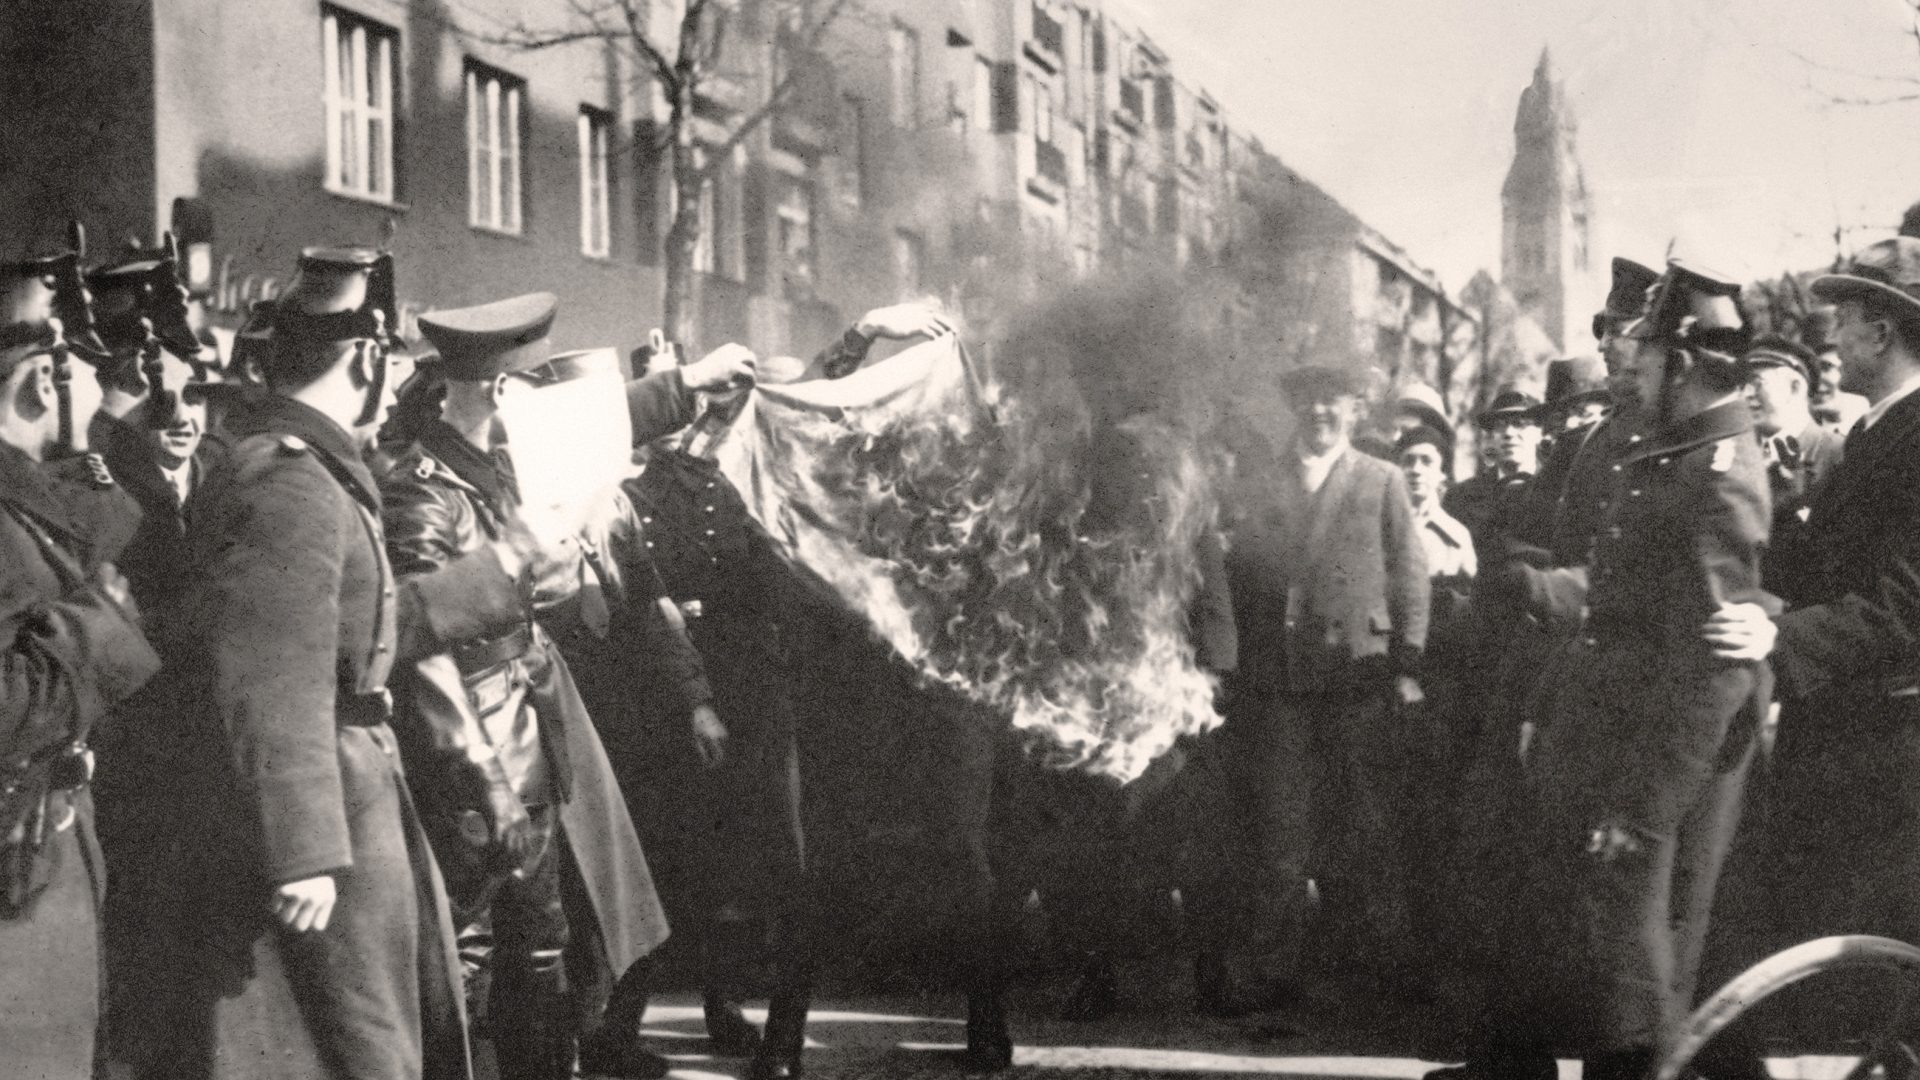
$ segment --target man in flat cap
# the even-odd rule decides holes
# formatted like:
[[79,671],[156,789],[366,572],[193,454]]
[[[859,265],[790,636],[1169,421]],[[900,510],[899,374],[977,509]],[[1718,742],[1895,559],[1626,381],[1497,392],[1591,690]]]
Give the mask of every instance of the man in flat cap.
[[1806,531],[1814,494],[1843,454],[1843,438],[1814,419],[1808,399],[1814,353],[1802,344],[1775,334],[1757,339],[1743,358],[1747,398],[1767,464],[1773,503],[1773,520],[1765,569],[1767,590],[1782,597],[1799,591],[1790,578],[1806,567]]
[[1234,528],[1227,567],[1239,642],[1238,669],[1230,680],[1231,701],[1221,738],[1244,812],[1246,850],[1237,854],[1245,900],[1259,912],[1260,931],[1275,936],[1275,992],[1296,990],[1308,876],[1318,884],[1327,931],[1327,961],[1385,977],[1397,976],[1408,932],[1404,761],[1408,753],[1402,711],[1422,700],[1417,678],[1430,614],[1426,559],[1399,468],[1354,451],[1350,441],[1361,412],[1362,389],[1353,372],[1311,365],[1286,372],[1281,384],[1297,421],[1294,440],[1265,505],[1243,515]]
[[[1756,604],[1730,609],[1714,624],[1728,656],[1739,657],[1770,647],[1781,712],[1770,777],[1764,909],[1774,926],[1751,951],[1715,964],[1732,972],[1780,947],[1831,934],[1877,934],[1920,945],[1920,793],[1911,780],[1920,766],[1920,742],[1910,737],[1920,716],[1920,492],[1920,271],[1920,239],[1900,237],[1864,248],[1842,272],[1814,280],[1814,295],[1838,306],[1834,337],[1843,357],[1844,388],[1864,395],[1872,405],[1844,444],[1844,456],[1814,494],[1806,524],[1803,572],[1791,576],[1787,610],[1770,626]],[[1837,996],[1829,1020],[1869,1006],[1847,994]]]
[[169,859],[160,862],[145,926],[161,943],[125,974],[138,1014],[115,1019],[122,1071],[156,1077],[465,1077],[469,1063],[447,901],[397,757],[387,680],[394,664],[482,635],[519,613],[512,584],[526,561],[526,544],[480,548],[435,578],[396,582],[383,551],[378,492],[360,458],[389,409],[406,365],[389,352],[391,257],[367,249],[308,249],[274,309],[270,346],[260,359],[266,387],[229,420],[231,455],[192,493],[184,606],[164,635],[169,709],[148,710],[139,753],[151,789],[141,796],[165,828]]
[[94,727],[153,675],[160,665],[132,613],[124,580],[92,550],[94,527],[76,484],[59,476],[54,467],[80,449],[102,394],[92,367],[69,356],[57,309],[52,261],[0,264],[0,524],[0,616],[5,628],[4,684],[0,684],[0,1043],[7,1073],[24,1077],[87,1076],[93,1066],[101,1001],[99,912],[104,884],[89,792],[94,765],[89,743]]
[[[637,836],[600,741],[548,626],[557,607],[586,607],[578,621],[605,626],[626,586],[642,618],[661,623],[652,572],[621,574],[623,560],[575,538],[553,548],[521,587],[521,615],[513,624],[410,665],[395,678],[401,730],[451,888],[473,1010],[484,1015],[503,1075],[533,1079],[572,1076],[580,1033],[593,1027],[613,978],[663,942],[668,929]],[[382,479],[387,549],[402,582],[504,537],[522,501],[497,416],[505,400],[556,377],[548,345],[558,299],[537,293],[419,317],[421,332],[436,349],[446,400]],[[628,1042],[581,1063],[594,1072],[658,1076],[666,1065]],[[702,686],[695,708],[706,709],[705,735],[717,745],[724,736]]]

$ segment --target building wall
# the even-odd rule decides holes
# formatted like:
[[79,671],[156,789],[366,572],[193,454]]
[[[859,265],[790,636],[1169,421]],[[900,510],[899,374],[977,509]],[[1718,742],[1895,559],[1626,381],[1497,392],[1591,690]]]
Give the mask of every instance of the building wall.
[[[770,93],[778,64],[804,72],[795,97],[730,151],[716,177],[695,348],[741,339],[762,353],[809,353],[865,307],[931,295],[965,313],[976,336],[991,336],[998,318],[1056,285],[1096,271],[1184,267],[1195,281],[1217,271],[1232,282],[1221,318],[1231,322],[1251,381],[1292,363],[1377,364],[1391,377],[1441,378],[1432,356],[1440,312],[1455,311],[1436,281],[1333,199],[1236,131],[1217,101],[1182,77],[1177,60],[1095,0],[855,0],[812,53],[786,48],[775,0],[741,0],[693,131],[698,143],[715,148]],[[146,29],[99,38],[60,5],[32,0],[49,17],[19,31],[68,49],[85,116],[108,125],[99,139],[52,138],[66,167],[19,169],[28,151],[7,154],[6,206],[16,207],[13,234],[57,232],[51,189],[100,232],[152,241],[186,199],[213,222],[206,259],[217,320],[236,324],[251,300],[273,294],[306,244],[388,242],[399,260],[402,303],[411,312],[548,288],[563,297],[556,346],[636,345],[660,319],[660,249],[669,203],[659,161],[642,154],[638,129],[664,116],[661,98],[621,50],[592,41],[530,51],[488,41],[516,24],[541,32],[573,28],[569,6],[497,0],[187,0],[123,5]],[[396,41],[395,196],[381,201],[328,191],[322,19],[329,9],[392,30]],[[466,65],[474,59],[524,81],[523,229],[514,237],[468,224]],[[582,255],[575,125],[583,104],[612,117],[611,255]],[[36,116],[73,117],[47,79],[26,78],[9,93]],[[673,40],[672,11],[654,13],[656,39]],[[9,125],[7,139],[58,126]],[[76,171],[91,182],[55,182]]]
[[24,258],[50,253],[63,246],[67,220],[78,219],[90,229],[93,255],[113,249],[129,234],[147,239],[152,234],[155,136],[153,21],[148,3],[134,0],[103,6],[53,0],[12,0],[0,5],[0,110],[7,118],[0,126],[0,259]]

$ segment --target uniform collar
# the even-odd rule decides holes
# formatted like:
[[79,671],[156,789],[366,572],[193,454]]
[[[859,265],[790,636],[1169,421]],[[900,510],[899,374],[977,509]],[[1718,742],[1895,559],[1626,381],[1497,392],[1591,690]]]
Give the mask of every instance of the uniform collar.
[[502,474],[501,459],[476,447],[461,433],[443,420],[435,419],[424,426],[419,438],[421,448],[443,464],[456,478],[470,486],[495,509],[504,512],[516,501],[512,476]]
[[251,399],[228,420],[228,431],[235,438],[264,434],[294,437],[331,460],[331,470],[347,486],[354,497],[376,513],[380,504],[377,489],[352,436],[341,426],[321,412],[295,399],[276,393],[265,393]]
[[1752,427],[1751,412],[1743,401],[1736,398],[1670,424],[1627,452],[1621,461],[1629,462],[1657,456],[1672,455],[1729,437],[1750,432]]

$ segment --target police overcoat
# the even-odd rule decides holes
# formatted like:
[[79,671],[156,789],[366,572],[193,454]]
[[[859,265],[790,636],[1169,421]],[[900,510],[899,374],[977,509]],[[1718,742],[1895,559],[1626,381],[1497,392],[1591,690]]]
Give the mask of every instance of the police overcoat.
[[[560,820],[592,908],[611,971],[616,975],[664,942],[668,929],[643,852],[599,737],[559,649],[538,624],[528,624],[533,596],[528,592],[517,622],[529,642],[509,662],[525,666],[526,692],[541,724],[541,739],[560,804]],[[420,440],[400,454],[380,484],[387,521],[386,544],[401,578],[432,571],[499,538],[518,495],[495,462],[437,419],[424,427]],[[418,711],[417,720],[436,726],[460,727],[466,719],[437,711],[469,706],[463,695],[402,693],[401,707]],[[457,658],[466,650],[484,652],[501,634],[480,634],[447,650]]]
[[[1761,601],[1760,562],[1771,514],[1765,467],[1744,404],[1734,400],[1673,424],[1636,445],[1616,462],[1613,514],[1594,547],[1584,627],[1542,684],[1539,739],[1528,765],[1543,885],[1529,911],[1541,927],[1534,956],[1548,959],[1530,985],[1553,1034],[1552,1050],[1575,1055],[1658,1045],[1685,1011],[1715,886],[1737,820],[1741,787],[1771,688],[1765,664],[1718,660],[1702,635],[1703,624],[1723,604]],[[1591,832],[1608,822],[1630,833],[1639,850],[1605,862],[1588,852]]]
[[[420,606],[436,591],[499,596],[482,572],[400,587],[385,560],[375,488],[348,433],[319,412],[291,399],[265,394],[231,419],[232,454],[192,497],[186,606],[168,628],[163,704],[144,711],[139,768],[156,782],[143,797],[167,827],[145,924],[165,941],[148,958],[137,996],[160,1004],[134,1038],[135,1075],[175,1077],[464,1077],[470,1074],[451,923],[438,871],[417,821],[388,720],[386,680],[395,658],[424,646]],[[339,898],[326,930],[295,935],[272,920],[268,902],[276,884],[333,874]]]
[[4,684],[0,684],[0,1036],[9,1073],[24,1076],[85,1076],[91,1067],[99,1012],[99,954],[97,916],[103,882],[83,755],[94,725],[156,672],[159,662],[130,613],[98,590],[81,560],[88,520],[75,520],[73,492],[16,449],[0,443],[0,623],[5,632]]

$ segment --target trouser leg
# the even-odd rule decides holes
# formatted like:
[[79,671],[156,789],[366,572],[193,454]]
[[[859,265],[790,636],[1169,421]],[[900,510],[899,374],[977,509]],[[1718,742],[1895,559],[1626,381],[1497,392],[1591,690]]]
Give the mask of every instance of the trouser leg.
[[564,840],[551,807],[530,808],[530,814],[546,840],[543,857],[526,880],[510,882],[496,897],[492,906],[493,927],[492,980],[490,1007],[496,1056],[503,1076],[564,1080],[572,1075],[578,1023],[571,1000],[566,960],[569,933],[561,882]]

